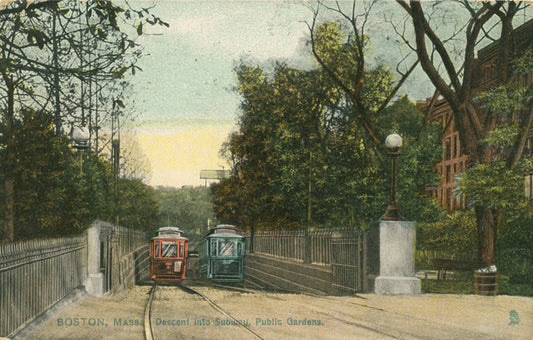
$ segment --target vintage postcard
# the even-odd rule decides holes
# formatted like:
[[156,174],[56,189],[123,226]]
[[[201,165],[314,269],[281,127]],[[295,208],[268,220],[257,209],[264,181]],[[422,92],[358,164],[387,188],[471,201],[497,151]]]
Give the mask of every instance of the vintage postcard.
[[0,339],[532,339],[533,323],[533,7],[530,1],[286,0],[191,0],[51,1],[2,0],[0,10]]

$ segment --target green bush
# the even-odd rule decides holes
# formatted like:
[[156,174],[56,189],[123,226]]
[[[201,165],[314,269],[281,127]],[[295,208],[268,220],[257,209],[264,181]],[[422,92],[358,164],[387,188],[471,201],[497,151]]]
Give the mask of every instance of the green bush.
[[477,258],[478,254],[476,223],[474,212],[470,210],[462,210],[451,213],[442,220],[434,223],[427,223],[420,226],[417,230],[417,248],[421,250],[438,252],[440,257],[473,259]]

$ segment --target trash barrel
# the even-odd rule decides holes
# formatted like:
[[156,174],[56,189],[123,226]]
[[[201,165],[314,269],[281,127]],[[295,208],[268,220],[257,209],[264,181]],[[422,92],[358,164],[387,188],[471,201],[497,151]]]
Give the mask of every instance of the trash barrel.
[[480,273],[476,271],[474,274],[474,293],[478,295],[490,296],[494,296],[498,294],[498,273]]

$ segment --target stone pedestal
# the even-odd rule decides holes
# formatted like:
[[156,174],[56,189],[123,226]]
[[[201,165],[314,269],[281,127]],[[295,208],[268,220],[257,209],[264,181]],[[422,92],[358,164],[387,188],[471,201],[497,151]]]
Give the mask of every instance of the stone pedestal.
[[384,220],[379,222],[379,275],[375,280],[375,293],[382,295],[419,294],[421,291],[420,280],[415,277],[414,259],[415,251],[415,233],[414,222],[406,221],[386,221]]
[[88,274],[88,277],[85,282],[85,286],[86,290],[90,295],[97,296],[103,296],[105,292],[104,291],[104,277],[103,273],[97,273],[95,274]]
[[88,276],[84,284],[87,292],[92,295],[97,296],[102,296],[104,293],[104,276],[100,268],[100,258],[101,254],[100,238],[101,224],[99,221],[95,221],[90,227],[87,232],[88,240]]

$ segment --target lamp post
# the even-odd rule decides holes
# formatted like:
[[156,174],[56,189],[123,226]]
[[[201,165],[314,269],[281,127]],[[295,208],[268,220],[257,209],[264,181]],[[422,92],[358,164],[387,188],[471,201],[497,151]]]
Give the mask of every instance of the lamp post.
[[83,151],[89,148],[90,134],[88,127],[72,127],[70,133],[71,143],[72,147],[78,151],[80,156],[80,174],[84,173],[83,172]]
[[386,295],[413,294],[419,294],[421,290],[420,280],[415,277],[415,263],[414,259],[415,249],[415,229],[414,222],[404,220],[399,211],[396,200],[397,160],[402,142],[402,138],[397,134],[391,134],[385,139],[385,144],[392,159],[392,168],[391,191],[390,203],[385,214],[381,217],[377,231],[377,237],[379,244],[377,247],[379,254],[378,258],[379,276],[375,278],[374,285],[374,290],[376,294]]
[[402,144],[402,139],[400,135],[394,133],[387,136],[385,142],[388,152],[391,157],[392,168],[391,175],[391,180],[390,201],[389,205],[385,213],[381,218],[381,220],[402,221],[404,219],[399,210],[396,199],[397,175],[397,159],[400,153],[400,148]]

